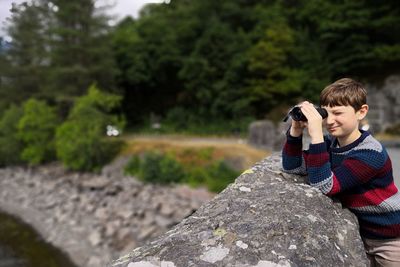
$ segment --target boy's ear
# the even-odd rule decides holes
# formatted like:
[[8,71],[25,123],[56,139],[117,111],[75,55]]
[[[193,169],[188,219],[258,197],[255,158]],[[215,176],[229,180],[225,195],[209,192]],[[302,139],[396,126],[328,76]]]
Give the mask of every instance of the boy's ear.
[[360,120],[360,122],[363,118],[364,119],[368,112],[369,108],[370,107],[366,104],[362,105],[360,109],[357,112],[358,116],[358,120]]

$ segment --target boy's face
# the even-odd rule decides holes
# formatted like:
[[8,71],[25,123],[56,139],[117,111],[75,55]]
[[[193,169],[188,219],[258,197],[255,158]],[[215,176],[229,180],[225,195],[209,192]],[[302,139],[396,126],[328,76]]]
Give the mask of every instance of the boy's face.
[[366,116],[368,109],[368,105],[363,105],[360,110],[357,111],[356,112],[352,106],[333,106],[335,107],[323,106],[328,112],[328,117],[324,121],[324,125],[328,131],[331,135],[337,138],[347,138],[359,132],[359,122]]

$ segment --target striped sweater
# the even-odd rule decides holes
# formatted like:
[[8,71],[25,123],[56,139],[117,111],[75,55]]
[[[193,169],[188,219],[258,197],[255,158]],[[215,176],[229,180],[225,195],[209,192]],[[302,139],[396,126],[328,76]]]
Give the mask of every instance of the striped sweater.
[[400,195],[394,183],[393,178],[391,161],[384,147],[367,132],[361,131],[361,136],[354,142],[343,147],[338,147],[337,140],[326,137],[324,143],[310,144],[309,150],[302,152],[302,137],[291,137],[288,130],[287,139],[282,152],[283,168],[286,172],[304,175],[308,175],[310,185],[317,188],[328,196],[334,196],[340,200],[342,204],[357,216],[360,227],[360,233],[362,237],[374,239],[387,239],[400,237]]

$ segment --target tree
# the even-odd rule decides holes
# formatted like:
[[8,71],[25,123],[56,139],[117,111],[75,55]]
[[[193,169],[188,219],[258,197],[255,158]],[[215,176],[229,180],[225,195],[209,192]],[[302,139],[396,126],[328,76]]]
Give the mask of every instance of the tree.
[[73,170],[90,171],[98,171],[100,167],[109,162],[119,151],[121,144],[118,140],[106,139],[105,133],[107,125],[113,125],[122,130],[124,123],[123,119],[111,113],[120,104],[121,96],[101,92],[96,86],[92,85],[89,89],[87,94],[78,98],[71,111],[66,121],[57,129],[56,138],[56,148],[58,158],[63,162],[65,166]]
[[48,162],[55,159],[55,146],[54,137],[56,128],[59,122],[55,109],[42,101],[31,98],[23,104],[23,115],[18,123],[18,135],[25,145],[21,155],[22,159],[28,162],[32,165],[36,165],[41,163]]
[[2,97],[1,101],[5,107],[8,103],[20,103],[31,97],[37,97],[40,93],[41,88],[45,82],[46,78],[45,72],[48,67],[49,61],[48,54],[46,48],[45,23],[45,10],[41,8],[37,1],[32,1],[31,3],[25,2],[19,5],[13,4],[11,11],[11,17],[7,28],[7,32],[11,40],[2,52],[2,62],[0,63],[5,72],[2,78],[3,81],[0,88]]
[[112,90],[114,86],[115,66],[108,39],[109,29],[109,18],[99,9],[95,7],[96,0],[41,0],[44,5],[51,6],[53,11],[51,15],[52,24],[49,29],[49,33],[51,37],[50,45],[51,49],[51,69],[48,73],[50,81],[46,91],[49,97],[55,98],[60,101],[71,100],[67,98],[84,95],[88,87],[95,82],[100,86],[109,90]]
[[23,145],[22,141],[18,137],[18,124],[20,120],[23,115],[23,109],[15,105],[11,105],[3,114],[0,121],[0,166],[5,166],[17,164],[22,163],[21,154],[23,149]]

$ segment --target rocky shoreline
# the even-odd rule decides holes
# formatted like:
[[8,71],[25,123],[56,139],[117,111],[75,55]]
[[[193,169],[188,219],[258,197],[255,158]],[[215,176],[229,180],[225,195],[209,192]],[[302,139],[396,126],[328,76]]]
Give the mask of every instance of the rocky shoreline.
[[165,232],[191,214],[215,195],[203,189],[192,189],[184,185],[174,186],[164,186],[145,184],[133,178],[122,174],[122,167],[126,162],[127,158],[120,158],[110,165],[103,169],[101,174],[91,174],[66,171],[60,164],[52,164],[33,168],[13,167],[0,169],[0,210],[18,217],[35,228],[44,240],[59,248],[66,253],[77,266],[91,267],[104,266],[109,262],[136,247],[144,244],[149,240]]

